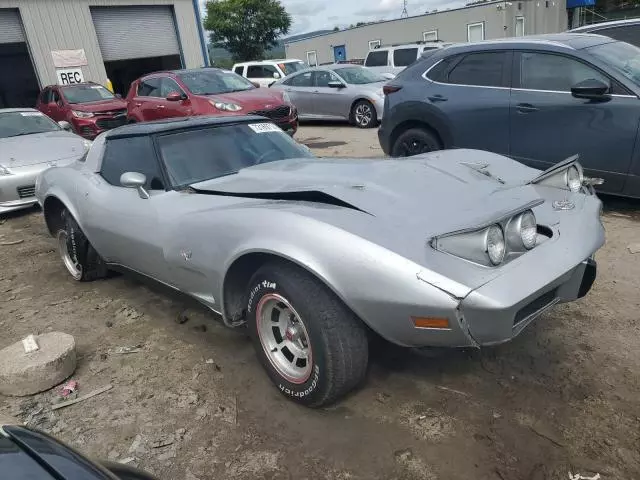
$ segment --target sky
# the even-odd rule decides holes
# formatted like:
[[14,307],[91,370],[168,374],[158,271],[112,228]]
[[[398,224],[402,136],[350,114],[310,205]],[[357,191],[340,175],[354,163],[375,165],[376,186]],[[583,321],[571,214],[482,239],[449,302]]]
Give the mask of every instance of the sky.
[[[293,21],[289,35],[294,35],[322,29],[331,29],[336,26],[343,28],[359,22],[382,20],[389,20],[400,17],[403,9],[403,0],[279,0],[292,17]],[[457,8],[468,2],[457,0],[408,0],[407,10],[409,15],[418,15],[434,9]],[[200,0],[203,5],[206,0]]]

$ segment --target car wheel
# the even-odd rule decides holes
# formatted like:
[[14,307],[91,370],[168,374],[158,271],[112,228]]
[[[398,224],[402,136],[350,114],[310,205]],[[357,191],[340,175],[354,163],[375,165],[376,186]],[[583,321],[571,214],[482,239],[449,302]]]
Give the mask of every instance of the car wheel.
[[377,123],[377,114],[374,106],[368,100],[360,100],[353,105],[351,113],[351,122],[360,128],[369,128],[374,127]]
[[411,128],[399,135],[392,147],[391,152],[391,157],[407,157],[442,149],[442,145],[436,136],[428,130],[420,128]]
[[65,208],[61,213],[62,217],[62,226],[56,233],[59,253],[66,269],[74,280],[86,282],[106,277],[109,272],[103,260],[91,245],[73,217]]
[[331,403],[357,386],[365,377],[368,360],[368,344],[366,331],[362,323],[343,303],[339,298],[317,279],[299,268],[282,263],[276,262],[264,265],[253,276],[248,286],[247,301],[247,322],[252,340],[260,361],[274,383],[284,395],[301,404],[312,407],[318,407]]

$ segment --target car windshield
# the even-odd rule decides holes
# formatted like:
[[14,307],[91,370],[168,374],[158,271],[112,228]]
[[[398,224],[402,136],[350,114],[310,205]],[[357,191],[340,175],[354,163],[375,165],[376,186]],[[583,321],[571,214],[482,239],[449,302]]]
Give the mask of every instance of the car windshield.
[[164,135],[158,138],[159,149],[172,185],[177,188],[237,173],[242,169],[265,163],[294,158],[306,158],[313,157],[309,150],[294,141],[278,127],[271,123],[261,123],[227,125]]
[[295,72],[302,70],[306,68],[306,66],[303,62],[299,61],[294,62],[278,63],[279,66],[287,76]]
[[61,88],[63,95],[70,104],[81,104],[101,101],[115,99],[114,95],[104,87],[100,85],[76,85],[74,86],[67,86]]
[[364,67],[358,66],[351,66],[335,69],[335,72],[339,74],[348,84],[367,84],[381,82],[388,80],[377,73]]
[[595,57],[635,83],[640,85],[640,48],[623,42],[612,42],[588,48],[587,51]]
[[0,138],[6,138],[62,130],[53,120],[41,113],[33,111],[17,111],[15,112],[0,112]]
[[230,71],[214,70],[204,71],[197,71],[181,73],[177,75],[192,93],[198,95],[211,95],[250,90],[256,88],[252,83],[241,76]]

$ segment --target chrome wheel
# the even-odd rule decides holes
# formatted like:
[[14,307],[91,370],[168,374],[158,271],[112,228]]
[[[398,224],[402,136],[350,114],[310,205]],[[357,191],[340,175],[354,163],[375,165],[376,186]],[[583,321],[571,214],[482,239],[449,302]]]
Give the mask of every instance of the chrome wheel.
[[355,113],[354,117],[357,124],[362,127],[366,127],[372,123],[373,117],[373,109],[368,103],[362,103],[356,106]]
[[58,233],[58,247],[61,258],[66,268],[72,277],[76,280],[80,280],[82,277],[82,267],[77,260],[77,256],[73,252],[74,248],[73,241],[73,237],[68,235],[67,230],[60,230]]
[[281,376],[291,383],[298,384],[306,382],[311,375],[312,363],[312,351],[306,327],[298,314],[286,299],[280,295],[272,293],[261,298],[256,308],[256,325],[259,338],[265,353],[271,364]]

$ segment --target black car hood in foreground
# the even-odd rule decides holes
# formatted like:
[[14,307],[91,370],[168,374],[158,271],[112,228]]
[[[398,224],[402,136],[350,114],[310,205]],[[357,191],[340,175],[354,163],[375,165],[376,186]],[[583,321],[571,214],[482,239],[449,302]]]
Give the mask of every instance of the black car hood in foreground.
[[340,206],[365,212],[387,223],[413,227],[422,235],[431,236],[468,228],[490,222],[513,211],[540,203],[540,199],[534,188],[525,184],[540,172],[504,157],[487,152],[459,149],[432,153],[402,160],[332,159],[301,159],[277,161],[244,169],[236,174],[191,185],[195,192],[270,200],[305,201]]

